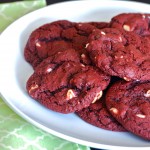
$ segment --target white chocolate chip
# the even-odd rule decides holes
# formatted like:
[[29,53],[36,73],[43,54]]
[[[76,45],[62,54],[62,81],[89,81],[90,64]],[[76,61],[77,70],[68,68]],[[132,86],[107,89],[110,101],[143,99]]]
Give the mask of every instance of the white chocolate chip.
[[106,33],[102,31],[101,32],[102,35],[106,35]]
[[85,54],[81,54],[81,58],[85,58],[86,57]]
[[39,87],[36,83],[33,87],[32,85],[29,91],[30,94],[33,90],[38,88]]
[[81,63],[80,65],[83,67],[85,67],[85,65]]
[[130,79],[126,77],[122,78],[126,81],[130,81]]
[[137,117],[141,118],[145,118],[146,116],[142,114],[136,114]]
[[36,47],[41,47],[40,43],[38,42],[36,42],[35,46],[36,44]]
[[99,91],[101,92],[97,93],[97,98],[100,99],[102,97],[103,91]]
[[92,102],[93,103],[95,103],[97,101],[97,97],[96,96]]
[[121,35],[119,38],[120,43],[121,42],[123,41]]
[[[122,54],[119,58],[121,58],[121,59],[125,57],[123,56]],[[114,56],[116,60],[117,59],[118,59],[118,56]]]
[[74,90],[69,89],[67,92],[67,100],[69,100],[75,97],[76,97],[76,96],[73,91]]
[[85,47],[86,49],[89,45],[89,44],[88,42]]
[[142,17],[144,19],[147,17],[143,14]]
[[149,90],[143,95],[146,97],[150,97],[150,90]]
[[82,25],[83,24],[79,24],[77,25],[81,27]]
[[130,26],[128,25],[123,25],[123,29],[126,31],[131,31]]
[[53,70],[52,68],[48,68],[46,71],[49,73],[50,72]]
[[101,91],[98,93],[97,93],[93,101],[91,102],[94,103],[102,97],[103,92]]
[[115,114],[118,114],[118,109],[117,109],[113,107],[114,108],[112,108],[109,110]]

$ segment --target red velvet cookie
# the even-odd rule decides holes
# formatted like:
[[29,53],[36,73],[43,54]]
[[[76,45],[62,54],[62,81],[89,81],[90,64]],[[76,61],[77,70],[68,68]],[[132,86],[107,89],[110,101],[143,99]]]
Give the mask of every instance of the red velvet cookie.
[[133,133],[145,139],[146,139],[150,140],[150,93],[150,82],[142,83],[130,82],[120,81],[111,86],[108,91],[106,97],[106,104],[108,109],[113,116],[117,120],[121,123],[124,128]]
[[50,23],[46,24],[40,27],[31,33],[31,34],[26,45],[24,52],[25,59],[35,68],[42,60],[58,52],[71,48],[75,49],[80,55],[81,62],[85,64],[90,64],[91,62],[89,58],[85,49],[85,47],[87,40],[88,35],[92,32],[93,29],[98,28],[103,28],[109,24],[107,23],[98,23],[94,22],[88,23],[78,23],[72,22],[65,20],[60,20]]
[[77,115],[82,119],[87,122],[91,124],[100,128],[107,129],[105,130],[120,131],[125,131],[125,130],[119,122],[114,119],[107,109],[105,103],[105,98],[102,97],[101,99],[96,101],[96,102],[91,104],[89,107],[85,108],[84,107],[81,111],[77,112]]
[[110,25],[110,23],[106,22],[87,22],[90,24],[94,26],[99,29],[108,28]]
[[[106,88],[109,83],[110,79],[110,77],[105,74],[98,69],[98,68],[90,66],[86,66],[79,62],[80,58],[79,57],[77,58],[78,53],[76,51],[72,52],[70,52],[71,56],[67,53],[68,50],[64,51],[56,53],[55,55],[49,57],[41,62],[41,64],[36,67],[35,71],[32,76],[28,79],[26,87],[28,92],[30,96],[48,108],[57,112],[64,113],[69,113],[77,111],[89,106],[92,102],[97,100],[98,99],[102,96],[102,91]],[[69,51],[73,51],[71,48]],[[65,55],[67,54],[68,56]]]
[[99,30],[100,29],[95,29],[89,37],[89,42],[86,47],[92,60],[94,64],[106,73],[113,76],[117,76],[126,80],[126,81],[135,80],[139,81],[150,80],[150,55],[149,40],[145,38],[139,36],[135,33],[117,29],[115,28],[106,28]]
[[117,15],[112,18],[110,23],[110,27],[121,28],[128,32],[133,31],[140,35],[144,36],[146,35],[150,35],[150,14],[136,13],[124,13]]

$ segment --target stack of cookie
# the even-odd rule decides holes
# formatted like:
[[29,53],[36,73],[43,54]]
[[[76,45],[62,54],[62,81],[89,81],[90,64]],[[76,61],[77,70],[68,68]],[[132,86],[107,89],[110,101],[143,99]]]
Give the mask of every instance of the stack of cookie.
[[80,117],[87,122],[101,128],[114,131],[129,131],[145,139],[150,140],[150,75],[150,14],[128,13],[124,13],[113,17],[109,23],[103,22],[98,22],[78,23],[65,20],[59,20],[42,26],[32,32],[25,47],[24,53],[25,59],[34,67],[34,72],[28,80],[26,85],[28,93],[31,97],[41,103],[41,104],[54,111],[66,114],[75,112]]

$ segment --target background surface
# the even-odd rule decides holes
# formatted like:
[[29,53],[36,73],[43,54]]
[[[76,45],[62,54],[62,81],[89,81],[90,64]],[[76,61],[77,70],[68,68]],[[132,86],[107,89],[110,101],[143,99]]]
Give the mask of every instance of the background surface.
[[[57,2],[67,1],[67,0],[47,0],[47,4],[49,5],[49,4],[57,3]],[[132,1],[137,1],[137,2],[145,2],[145,3],[150,3],[150,0],[132,0]],[[12,2],[12,1],[17,1],[17,0],[0,0],[0,3],[4,3],[4,2]],[[18,0],[18,1],[20,1]]]

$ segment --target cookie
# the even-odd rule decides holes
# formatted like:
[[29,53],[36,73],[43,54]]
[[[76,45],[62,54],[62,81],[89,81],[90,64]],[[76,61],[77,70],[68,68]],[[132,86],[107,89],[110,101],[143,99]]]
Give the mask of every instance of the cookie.
[[94,26],[99,29],[108,28],[110,25],[110,23],[106,22],[87,22],[90,24]]
[[84,108],[80,111],[76,112],[76,113],[80,118],[89,123],[100,128],[107,129],[105,130],[118,131],[125,131],[125,130],[119,122],[114,119],[107,109],[105,103],[105,99],[103,96],[102,98],[94,103],[92,103],[89,107],[85,108]]
[[150,124],[150,82],[143,83],[135,82],[129,82],[121,81],[112,85],[109,89],[106,96],[106,104],[108,109],[113,116],[117,120],[121,123],[124,128],[133,133],[145,139],[150,140],[150,128],[149,130]]
[[[86,66],[81,63],[80,62],[80,58],[77,58],[78,54],[76,51],[75,50],[73,55],[69,57],[64,54],[68,54],[68,50],[60,52],[59,52],[54,55],[49,57],[41,62],[36,68],[35,71],[28,80],[26,86],[29,95],[43,105],[48,108],[54,111],[62,113],[70,113],[81,110],[82,109],[89,106],[92,102],[97,100],[98,99],[102,96],[102,91],[106,88],[109,83],[111,77],[107,75],[98,69],[98,68],[90,66]],[[73,51],[71,48],[69,51]],[[69,52],[72,54],[73,52]]]
[[117,15],[112,18],[110,23],[110,27],[119,28],[121,28],[125,30],[126,31],[130,32],[132,31],[140,35],[145,36],[150,35],[150,30],[149,26],[150,18],[150,14],[138,13],[123,13],[118,15]]
[[91,62],[85,49],[85,47],[87,40],[88,35],[92,32],[93,29],[98,28],[103,28],[109,24],[105,23],[98,23],[94,22],[88,23],[77,23],[65,20],[59,20],[54,22],[46,24],[38,28],[32,32],[25,47],[24,54],[26,61],[28,61],[34,68],[44,59],[58,52],[68,49],[72,48],[76,50],[80,55],[80,59],[82,63],[86,64],[90,64]]
[[117,29],[115,28],[105,28],[100,30],[98,29],[93,30],[92,34],[89,37],[88,43],[86,46],[86,48],[93,63],[102,70],[112,76],[117,76],[126,80],[127,81],[134,81],[132,80],[141,81],[150,80],[150,56],[149,42],[148,38],[147,41],[142,36],[142,38],[135,33]]

